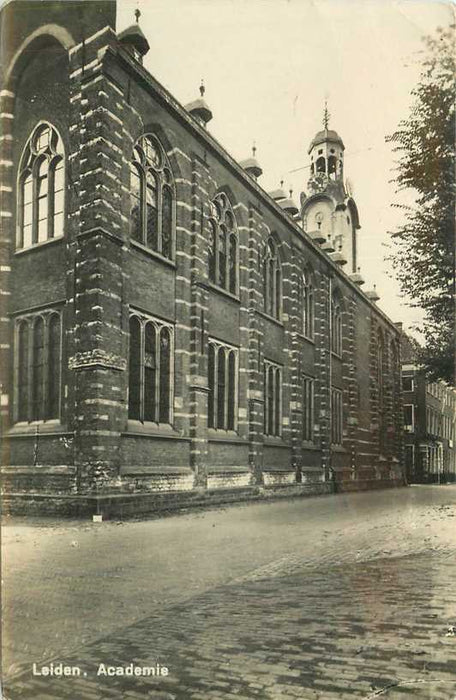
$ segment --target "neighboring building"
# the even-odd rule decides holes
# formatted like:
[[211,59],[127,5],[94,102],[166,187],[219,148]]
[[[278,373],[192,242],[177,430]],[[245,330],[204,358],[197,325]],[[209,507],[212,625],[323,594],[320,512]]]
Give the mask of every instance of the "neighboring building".
[[399,330],[375,305],[376,292],[362,292],[356,257],[358,210],[343,181],[343,142],[326,122],[309,149],[318,184],[309,183],[311,196],[301,196],[305,233],[296,204],[281,190],[267,195],[256,180],[262,173],[255,154],[239,165],[205,128],[212,115],[203,95],[185,108],[141,66],[149,45],[137,23],[117,36],[115,29],[115,1],[35,2],[13,0],[2,8],[3,36],[9,36],[2,93],[2,208],[3,214],[2,265],[9,317],[2,313],[4,388],[2,407],[6,426],[3,457],[8,507],[113,512],[139,512],[231,492],[234,498],[282,486],[298,494],[403,484]]
[[456,390],[442,382],[429,383],[417,364],[417,344],[404,334],[402,340],[402,383],[404,410],[404,442],[406,474],[409,483],[443,483],[456,481]]

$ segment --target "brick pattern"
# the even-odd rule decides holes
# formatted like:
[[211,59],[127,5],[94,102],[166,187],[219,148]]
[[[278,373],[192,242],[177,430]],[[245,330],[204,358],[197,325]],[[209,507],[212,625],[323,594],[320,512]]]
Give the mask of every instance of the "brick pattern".
[[[172,481],[174,487],[206,489],[209,483],[216,488],[308,484],[337,481],[341,487],[392,478],[392,464],[398,480],[400,401],[393,398],[389,356],[385,361],[385,406],[390,438],[388,450],[380,456],[375,344],[377,326],[392,340],[394,331],[372,306],[302,232],[285,212],[276,211],[273,203],[261,198],[257,186],[219,160],[217,149],[191,119],[175,118],[176,104],[119,45],[113,30],[107,26],[68,51],[68,76],[61,75],[61,94],[69,90],[68,118],[63,140],[67,146],[67,222],[61,257],[54,257],[53,269],[64,267],[64,283],[50,303],[61,303],[64,322],[62,408],[61,430],[69,433],[73,448],[63,454],[79,493],[163,491]],[[161,318],[175,328],[173,425],[142,427],[136,435],[128,420],[128,318],[130,307]],[[170,262],[129,242],[129,164],[134,141],[146,131],[155,133],[165,149],[173,171],[175,190],[175,256]],[[239,405],[236,436],[213,434],[207,427],[207,338],[219,334],[239,347]],[[208,283],[207,222],[210,199],[223,189],[233,205],[239,238],[239,296],[227,294]],[[330,386],[336,369],[330,353],[330,293],[336,282],[345,300],[343,357],[337,382],[344,395],[344,448],[336,451],[331,446]],[[8,298],[9,257],[13,234],[10,212],[13,204],[11,125],[15,112],[14,97],[6,90],[1,94],[4,125],[1,163],[6,185],[1,192],[4,216],[0,251],[6,282],[4,298]],[[282,267],[282,317],[278,323],[264,314],[262,267],[263,249],[270,234],[276,238]],[[263,363],[266,358],[282,366],[282,435],[272,440],[264,437]],[[299,335],[298,275],[309,262],[313,266],[315,294],[315,336],[311,344]],[[315,445],[302,445],[302,375],[304,370],[315,378]],[[355,364],[357,314],[370,314],[370,355],[361,371]],[[29,465],[35,442],[33,430],[26,430],[10,456],[8,440],[4,442],[4,464]],[[370,381],[371,427],[358,430],[358,383]],[[23,266],[14,304],[24,304],[29,269]],[[8,329],[1,347],[10,390],[12,380]],[[49,287],[42,292],[40,274],[34,269],[34,285],[41,304],[49,303]],[[182,458],[194,476],[192,486],[187,473],[171,477],[171,471],[182,464]],[[52,439],[42,438],[42,449],[52,467]],[[149,465],[150,473],[135,480],[132,470]],[[5,313],[0,317],[0,329],[9,326]],[[8,398],[4,398],[1,410],[9,415]],[[17,486],[23,489],[24,479],[18,476]],[[39,252],[29,251],[30,260]]]

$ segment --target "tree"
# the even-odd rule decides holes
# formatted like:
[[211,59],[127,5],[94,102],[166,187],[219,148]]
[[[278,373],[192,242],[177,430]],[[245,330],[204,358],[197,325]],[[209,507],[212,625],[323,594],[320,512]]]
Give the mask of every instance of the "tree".
[[424,38],[425,49],[422,53],[422,68],[419,82],[412,91],[413,103],[408,117],[400,122],[397,130],[386,139],[393,144],[393,150],[398,157],[395,178],[398,192],[413,191],[415,200],[412,206],[402,204],[394,205],[402,210],[404,216],[402,225],[392,232],[393,252],[389,257],[403,294],[410,300],[410,305],[424,309],[424,319],[421,331],[425,339],[420,355],[424,370],[431,380],[442,379],[456,385],[455,335],[456,331],[455,186],[455,118],[456,85],[455,34],[456,24],[446,28],[439,28],[435,36]]

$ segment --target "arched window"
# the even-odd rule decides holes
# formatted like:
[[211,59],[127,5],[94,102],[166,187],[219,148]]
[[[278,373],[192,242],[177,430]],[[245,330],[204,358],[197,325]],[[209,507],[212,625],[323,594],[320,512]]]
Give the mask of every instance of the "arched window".
[[208,271],[210,281],[233,294],[238,294],[238,256],[237,229],[235,217],[230,203],[225,193],[219,193],[210,204],[208,262]]
[[146,134],[139,138],[133,150],[133,157],[130,167],[130,231],[131,239],[169,259],[173,257],[173,245],[175,221],[175,195],[172,172],[168,159],[161,144],[154,135]]
[[379,410],[382,411],[383,409],[384,393],[384,348],[383,337],[380,331],[377,335],[377,381],[379,404]]
[[21,158],[18,177],[18,207],[17,226],[18,230],[17,243],[17,249],[26,248],[47,240],[63,236],[64,230],[64,170],[63,147],[62,142],[56,130],[50,124],[42,123],[36,127],[28,141]]
[[266,245],[265,254],[263,262],[264,298],[264,312],[280,321],[281,316],[282,294],[282,282],[281,267],[277,249],[274,239],[270,237]]
[[238,365],[238,349],[210,338],[208,353],[208,386],[209,390],[208,403],[208,427],[225,430],[235,430],[238,399],[237,369]]
[[316,164],[316,172],[319,173],[326,173],[326,163],[325,158],[322,156],[317,159]]
[[337,291],[332,295],[331,302],[331,348],[332,352],[340,356],[342,355],[342,340],[343,336],[342,331],[342,306],[340,296]]
[[312,278],[309,272],[305,271],[299,278],[299,302],[301,317],[301,324],[300,332],[309,339],[313,338],[314,328],[314,291],[312,282]]
[[61,354],[61,342],[60,315],[53,313],[49,320],[48,343],[48,382],[47,395],[48,399],[47,404],[47,419],[53,419],[58,418],[59,413],[60,395],[60,376]]
[[274,436],[280,436],[282,431],[281,429],[282,419],[282,368],[276,364],[266,360],[264,362],[264,434]]
[[17,416],[18,421],[28,421],[29,389],[29,325],[27,321],[22,321],[18,324],[17,343],[17,359],[18,367],[17,372],[18,376],[17,381],[18,407]]
[[59,312],[43,312],[17,320],[15,358],[16,373],[15,390],[16,401],[15,420],[20,421],[43,421],[59,418],[60,410],[61,343],[61,321]]
[[334,180],[336,178],[337,168],[337,160],[335,156],[331,155],[328,159],[328,174],[330,178]]
[[157,319],[134,314],[130,317],[129,360],[129,386],[128,415],[130,419],[143,422],[172,423],[172,376],[173,336],[172,327]]

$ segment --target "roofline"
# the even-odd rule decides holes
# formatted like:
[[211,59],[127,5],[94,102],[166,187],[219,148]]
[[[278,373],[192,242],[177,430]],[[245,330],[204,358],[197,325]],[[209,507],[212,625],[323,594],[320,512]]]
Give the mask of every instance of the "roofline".
[[390,325],[394,331],[398,333],[395,323],[375,304],[364,293],[335,262],[330,259],[302,228],[297,225],[288,215],[249,174],[245,172],[239,164],[207,129],[201,126],[197,122],[168,90],[142,65],[138,63],[120,46],[116,48],[108,45],[104,57],[109,55],[120,58],[127,68],[135,74],[149,86],[164,103],[174,111],[175,115],[214,151],[231,169],[256,196],[260,198],[279,219],[296,235],[318,254],[322,256],[329,269],[343,280],[358,295]]

